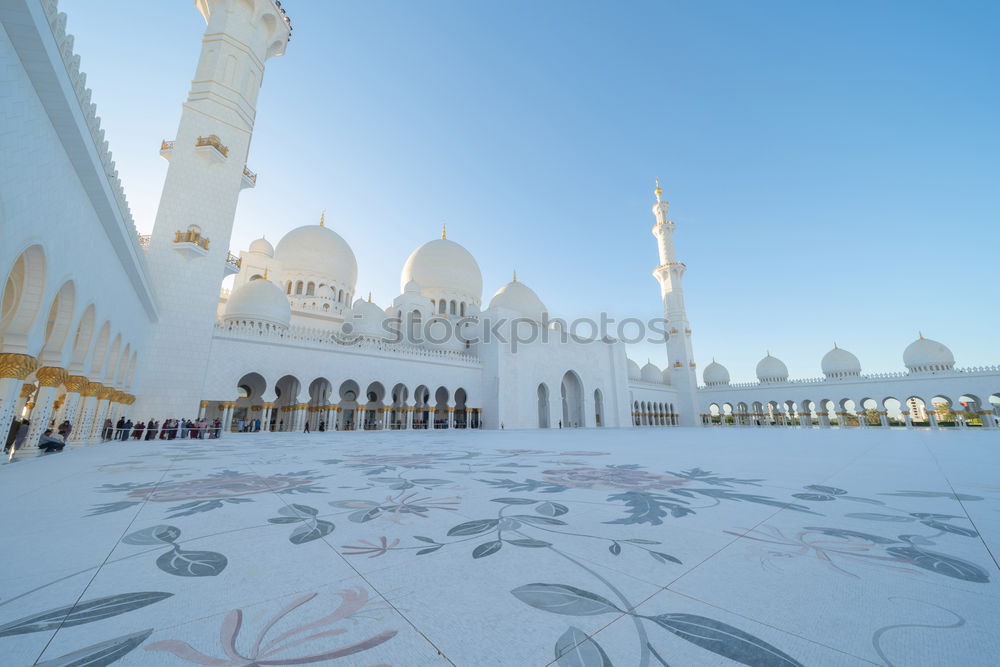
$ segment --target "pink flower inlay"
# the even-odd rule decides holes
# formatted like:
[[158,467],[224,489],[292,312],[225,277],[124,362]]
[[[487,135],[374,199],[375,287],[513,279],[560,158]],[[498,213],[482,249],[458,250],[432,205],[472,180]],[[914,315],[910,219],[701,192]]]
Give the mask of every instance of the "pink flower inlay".
[[249,649],[237,645],[243,622],[243,609],[231,610],[223,620],[219,637],[221,648],[226,657],[222,658],[206,655],[185,642],[177,640],[158,641],[143,647],[147,651],[165,651],[190,663],[220,667],[254,667],[270,665],[299,665],[334,660],[368,650],[391,639],[397,634],[398,630],[387,630],[352,644],[311,654],[287,656],[289,651],[301,645],[346,633],[347,628],[330,628],[334,624],[349,619],[368,604],[368,592],[360,588],[340,591],[341,603],[332,613],[317,620],[297,626],[269,639],[268,634],[277,624],[294,611],[317,597],[318,593],[310,593],[293,601],[269,620],[260,631]]
[[629,468],[604,468],[577,467],[555,470],[547,470],[543,472],[545,481],[572,488],[595,490],[620,490],[639,491],[662,490],[677,488],[685,485],[687,480],[670,475],[655,474]]

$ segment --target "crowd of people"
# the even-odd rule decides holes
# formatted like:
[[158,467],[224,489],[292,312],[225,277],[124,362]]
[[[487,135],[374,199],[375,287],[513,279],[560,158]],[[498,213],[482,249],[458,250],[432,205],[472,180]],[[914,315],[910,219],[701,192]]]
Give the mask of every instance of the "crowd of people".
[[134,423],[129,419],[122,417],[114,424],[110,418],[105,420],[102,430],[102,440],[153,440],[158,438],[162,440],[187,439],[214,439],[220,437],[223,426],[221,420],[217,419],[210,422],[203,419],[196,420],[184,419],[165,419],[162,423],[152,419],[147,422]]
[[[134,423],[122,416],[115,424],[111,419],[105,419],[101,432],[102,441],[153,440],[158,438],[162,440],[187,439],[214,439],[220,437],[223,426],[220,419],[213,420],[167,419],[161,422],[152,419],[147,422]],[[65,419],[58,427],[53,424],[42,433],[37,444],[40,449],[47,453],[59,452],[63,450],[73,429],[72,423]],[[12,461],[16,452],[24,447],[31,425],[30,419],[25,418],[14,418],[5,441],[4,452]],[[258,420],[256,428],[260,429]]]

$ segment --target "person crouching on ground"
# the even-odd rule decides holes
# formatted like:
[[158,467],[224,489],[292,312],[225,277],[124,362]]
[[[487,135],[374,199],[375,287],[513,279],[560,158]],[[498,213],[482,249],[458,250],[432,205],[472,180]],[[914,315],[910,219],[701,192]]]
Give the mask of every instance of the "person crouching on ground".
[[57,433],[53,433],[52,429],[46,429],[40,439],[38,445],[45,453],[61,452],[65,446],[65,442],[61,435]]

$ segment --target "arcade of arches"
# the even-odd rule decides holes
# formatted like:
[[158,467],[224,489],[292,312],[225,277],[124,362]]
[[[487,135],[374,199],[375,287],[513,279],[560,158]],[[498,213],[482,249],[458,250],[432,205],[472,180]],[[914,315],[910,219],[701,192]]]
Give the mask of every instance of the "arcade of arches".
[[238,398],[234,401],[202,401],[199,417],[219,418],[239,431],[274,431],[279,432],[341,430],[383,430],[447,428],[459,429],[480,428],[482,409],[468,405],[468,395],[464,388],[432,387],[420,384],[411,391],[404,383],[389,384],[376,381],[364,385],[352,379],[335,384],[325,377],[316,378],[306,388],[296,376],[284,375],[268,390],[269,385],[262,375],[250,372],[237,382]]
[[902,400],[891,396],[878,400],[871,398],[830,400],[776,401],[745,403],[711,403],[708,412],[701,415],[702,423],[707,425],[740,426],[793,426],[826,428],[915,427],[945,428],[952,427],[975,427],[993,429],[1000,425],[1000,391],[985,397],[969,393],[953,397],[937,394],[927,397],[911,395]]

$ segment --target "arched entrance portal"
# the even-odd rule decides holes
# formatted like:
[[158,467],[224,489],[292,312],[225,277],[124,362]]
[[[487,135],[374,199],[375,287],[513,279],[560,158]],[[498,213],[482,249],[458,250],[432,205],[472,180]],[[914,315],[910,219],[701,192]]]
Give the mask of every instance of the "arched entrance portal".
[[537,389],[538,428],[550,428],[550,422],[549,393],[546,383],[540,383]]
[[583,391],[582,384],[577,374],[572,371],[567,371],[563,377],[561,384],[562,412],[562,422],[564,427],[578,427],[584,425],[583,418],[584,413],[583,406]]

